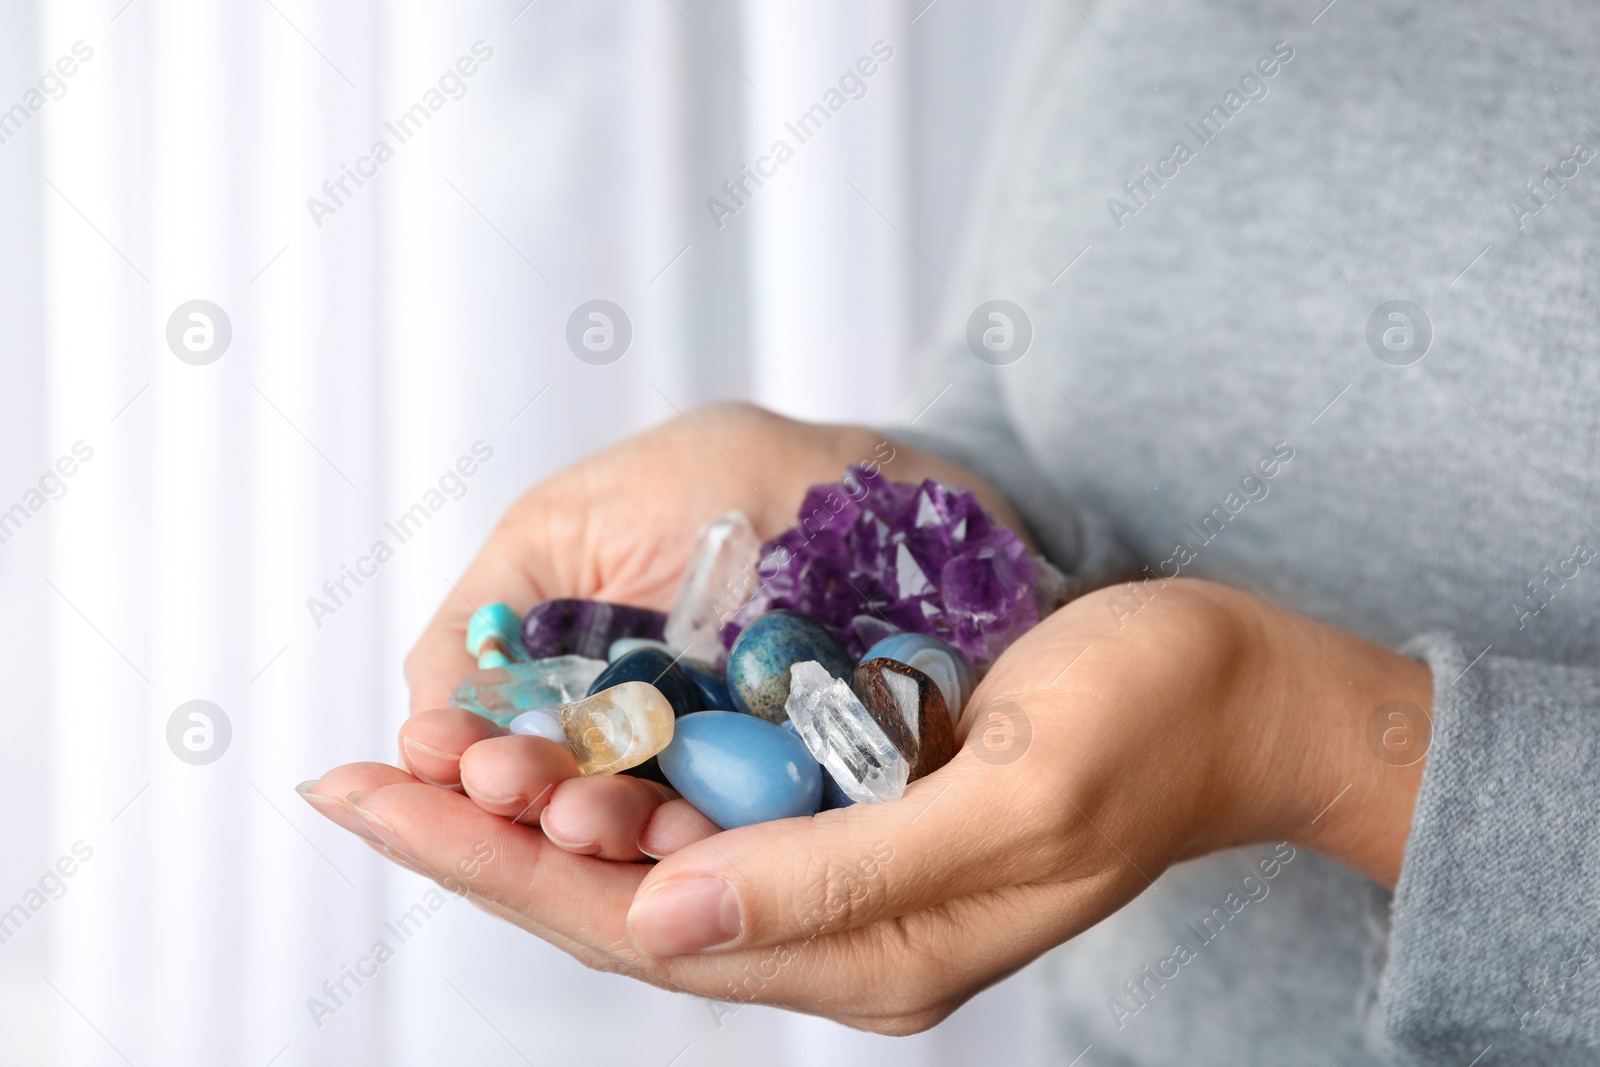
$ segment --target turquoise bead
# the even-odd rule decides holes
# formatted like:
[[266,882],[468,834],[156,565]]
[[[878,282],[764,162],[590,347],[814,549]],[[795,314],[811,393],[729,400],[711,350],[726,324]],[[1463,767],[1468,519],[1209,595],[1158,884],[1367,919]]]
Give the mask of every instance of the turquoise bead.
[[916,669],[929,677],[939,687],[953,722],[957,720],[974,686],[973,673],[962,653],[953,646],[935,637],[918,633],[900,633],[883,638],[868,649],[861,662],[879,658],[886,658]]
[[784,707],[789,694],[789,668],[797,662],[816,661],[831,675],[848,683],[854,664],[826,629],[811,619],[792,611],[778,610],[760,616],[741,633],[729,653],[725,679],[734,709],[777,723],[788,717]]
[[675,721],[673,739],[656,757],[670,785],[722,830],[778,819],[813,815],[818,811],[823,799],[823,772],[798,735],[749,715],[723,711],[705,711],[682,716]]
[[[515,657],[526,658],[520,636],[522,629],[522,617],[506,603],[492,603],[476,610],[469,619],[466,637],[466,649],[471,656],[479,657],[486,639],[495,638]],[[509,661],[504,654],[499,653],[499,662],[480,662],[481,669],[503,666]]]

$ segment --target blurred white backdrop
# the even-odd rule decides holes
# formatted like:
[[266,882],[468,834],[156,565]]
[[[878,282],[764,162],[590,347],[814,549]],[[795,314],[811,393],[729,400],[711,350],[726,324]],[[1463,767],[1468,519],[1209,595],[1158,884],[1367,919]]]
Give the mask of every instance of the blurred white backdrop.
[[[404,652],[502,509],[528,484],[591,450],[710,398],[743,397],[810,419],[891,421],[926,404],[902,383],[946,290],[996,100],[1025,15],[1023,0],[874,2],[467,0],[463,3],[139,0],[0,0],[0,661],[10,686],[0,777],[8,818],[0,856],[0,1061],[9,1064],[777,1064],[1009,1062],[1025,1039],[1027,1008],[1018,979],[991,990],[942,1027],[909,1040],[863,1036],[821,1021],[750,1007],[719,1021],[703,1002],[586,971],[538,941],[452,900],[334,1015],[314,1021],[306,1002],[367,950],[431,884],[382,863],[304,806],[292,786],[343,760],[392,759]],[[494,457],[333,614],[315,620],[306,606],[479,441]],[[707,205],[879,41],[893,53],[852,99],[719,226]],[[617,301],[633,321],[633,347],[610,367],[580,363],[563,341],[568,314],[594,297]],[[196,298],[215,302],[232,322],[228,351],[207,366],[180,361],[166,342],[169,316]],[[222,708],[232,733],[216,762],[191,766],[168,747],[168,721],[180,704],[199,698]],[[384,126],[430,98],[440,104],[403,143]],[[394,158],[363,163],[381,138]]]

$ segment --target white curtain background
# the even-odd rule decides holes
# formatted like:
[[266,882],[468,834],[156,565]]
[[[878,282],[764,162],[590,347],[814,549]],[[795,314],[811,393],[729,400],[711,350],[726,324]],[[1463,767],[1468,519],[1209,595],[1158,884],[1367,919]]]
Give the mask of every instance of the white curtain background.
[[[745,397],[806,418],[887,421],[922,408],[905,373],[945,293],[994,104],[1023,18],[1022,0],[873,2],[470,0],[461,3],[142,0],[0,0],[0,511],[22,505],[0,546],[0,662],[9,685],[0,767],[5,812],[0,884],[0,1060],[7,1064],[773,1064],[1010,1062],[1026,1039],[1028,1005],[1018,979],[994,988],[941,1027],[908,1040],[861,1035],[822,1021],[751,1007],[719,1020],[703,1002],[588,972],[538,941],[453,900],[320,1027],[306,1006],[431,885],[385,864],[304,806],[292,786],[340,761],[393,758],[404,652],[502,509],[528,484],[604,444],[712,398]],[[719,228],[705,205],[880,40],[894,53],[854,99]],[[306,605],[480,441],[494,457],[332,615],[314,621]],[[594,297],[617,301],[634,323],[632,349],[610,367],[580,363],[563,343],[567,316]],[[224,309],[233,339],[215,363],[182,362],[166,343],[173,310],[200,298]],[[232,734],[216,761],[192,766],[168,747],[168,718],[192,699],[220,707]],[[385,129],[476,47],[477,70],[404,145]],[[396,152],[319,219],[306,206],[382,139]]]

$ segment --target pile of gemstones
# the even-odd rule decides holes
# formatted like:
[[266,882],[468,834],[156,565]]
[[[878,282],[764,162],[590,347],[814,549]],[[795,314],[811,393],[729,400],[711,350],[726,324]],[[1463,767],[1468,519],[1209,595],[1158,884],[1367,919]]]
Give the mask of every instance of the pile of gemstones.
[[536,605],[522,618],[505,603],[482,607],[470,618],[466,647],[480,665],[456,690],[451,702],[521,734],[542,736],[569,749],[583,774],[627,773],[668,784],[724,830],[851,804],[891,801],[955,756],[955,725],[976,681],[1006,647],[1072,595],[1076,585],[987,514],[972,493],[933,482],[893,483],[871,468],[855,467],[838,483],[811,487],[795,526],[763,544],[742,512],[727,513],[701,529],[671,613],[583,599],[553,599]]

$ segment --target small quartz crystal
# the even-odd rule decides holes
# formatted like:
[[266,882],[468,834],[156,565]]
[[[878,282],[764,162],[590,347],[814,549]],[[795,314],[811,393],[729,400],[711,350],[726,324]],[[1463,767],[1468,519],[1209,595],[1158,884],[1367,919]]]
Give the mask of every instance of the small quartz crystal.
[[665,628],[665,639],[674,651],[719,668],[727,653],[720,633],[730,617],[749,600],[756,590],[761,543],[746,515],[734,510],[705,525],[701,530]]
[[657,754],[672,740],[674,729],[674,709],[664,696],[648,682],[626,682],[562,706],[558,713],[565,735],[567,746],[576,759],[580,772],[585,775],[612,774],[638,766]]
[[530,661],[518,662],[475,672],[461,681],[451,698],[452,705],[484,716],[503,726],[523,712],[543,708],[553,708],[583,696],[607,665],[605,661],[572,655],[565,655]]
[[788,715],[810,752],[851,800],[866,803],[885,802],[899,799],[905,791],[912,768],[847,683],[833,676],[817,662],[804,660],[791,666],[789,690],[785,706]]

